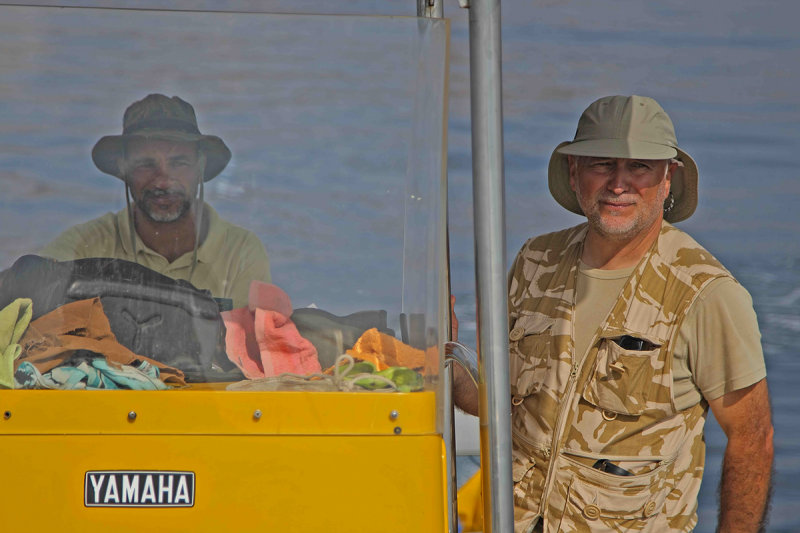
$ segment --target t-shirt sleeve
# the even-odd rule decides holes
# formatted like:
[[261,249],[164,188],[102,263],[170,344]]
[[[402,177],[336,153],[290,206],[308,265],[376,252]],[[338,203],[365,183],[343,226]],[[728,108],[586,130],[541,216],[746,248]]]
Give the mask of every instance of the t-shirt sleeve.
[[73,227],[66,230],[55,239],[37,251],[37,255],[61,261],[66,261],[88,257],[84,254],[86,246],[86,240],[78,227]]
[[73,260],[91,257],[115,257],[115,247],[117,240],[117,233],[115,225],[115,214],[108,213],[96,219],[70,227],[49,243],[34,253],[38,255],[61,261]]
[[692,306],[681,329],[680,335],[685,338],[688,348],[688,361],[693,378],[697,386],[707,400],[714,400],[727,393],[747,387],[766,377],[766,371],[759,328],[751,297],[745,288],[732,279],[724,278],[712,282],[703,290]]

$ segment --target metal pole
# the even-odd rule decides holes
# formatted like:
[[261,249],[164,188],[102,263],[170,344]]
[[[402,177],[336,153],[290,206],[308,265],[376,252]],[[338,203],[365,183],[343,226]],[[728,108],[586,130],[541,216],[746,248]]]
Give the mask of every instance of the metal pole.
[[505,220],[502,115],[500,0],[470,0],[469,20],[474,223],[475,231],[476,281],[478,327],[481,454],[484,502],[484,532],[503,533],[513,531],[513,507],[511,467],[511,413],[509,379]]

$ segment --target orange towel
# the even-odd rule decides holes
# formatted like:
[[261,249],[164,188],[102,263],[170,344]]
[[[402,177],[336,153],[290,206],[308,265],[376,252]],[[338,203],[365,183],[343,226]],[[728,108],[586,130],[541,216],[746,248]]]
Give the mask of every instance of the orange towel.
[[378,371],[384,370],[389,367],[401,366],[417,370],[424,368],[426,355],[424,351],[412,347],[387,334],[379,332],[376,327],[365,331],[352,348],[346,352],[353,357],[373,363]]
[[291,302],[287,294],[275,285],[255,281],[251,283],[248,308],[239,308],[224,312],[222,316],[226,326],[226,352],[230,360],[240,368],[245,376],[250,379],[275,376],[287,372],[305,375],[321,371],[316,350],[311,342],[302,337],[289,317],[291,313]]

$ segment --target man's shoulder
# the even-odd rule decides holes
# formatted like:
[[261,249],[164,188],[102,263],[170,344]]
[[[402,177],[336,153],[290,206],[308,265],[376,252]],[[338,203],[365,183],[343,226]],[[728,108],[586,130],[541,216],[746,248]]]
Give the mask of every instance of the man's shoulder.
[[216,234],[222,237],[229,243],[255,240],[259,240],[254,232],[227,220],[215,212],[211,219],[211,223],[210,230]]
[[264,245],[255,233],[223,218],[207,203],[209,218],[209,235],[198,251],[205,261],[212,261],[219,257],[226,256],[230,258],[234,257],[243,260],[267,261],[267,254]]
[[690,277],[703,279],[702,284],[707,280],[719,277],[734,277],[716,257],[686,232],[672,225],[665,222],[661,234],[658,244],[658,253],[664,263],[672,269]]
[[532,280],[543,273],[552,272],[558,267],[567,252],[584,240],[588,224],[585,223],[574,227],[544,234],[530,238],[522,247],[517,255],[510,272],[510,280]]
[[548,255],[552,252],[558,252],[582,241],[585,236],[588,226],[585,222],[576,226],[535,236],[528,239],[522,247],[519,253],[520,256],[533,256]]
[[76,224],[66,231],[73,230],[83,232],[94,230],[116,232],[118,226],[117,222],[122,211],[118,212],[108,212],[93,219]]
[[68,260],[83,257],[98,256],[102,254],[109,255],[109,251],[115,247],[118,236],[118,221],[119,213],[109,212],[88,221],[76,224],[63,231],[59,236],[39,250],[40,255],[61,260]]

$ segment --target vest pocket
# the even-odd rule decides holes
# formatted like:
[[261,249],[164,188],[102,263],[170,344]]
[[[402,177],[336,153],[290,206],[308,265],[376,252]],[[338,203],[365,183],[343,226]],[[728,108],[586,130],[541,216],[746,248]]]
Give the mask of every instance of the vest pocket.
[[535,465],[535,460],[516,450],[512,450],[512,479],[514,483],[514,495],[515,503],[518,501],[524,501],[531,488],[530,486],[532,470]]
[[667,371],[664,359],[661,355],[661,346],[651,345],[656,347],[648,350],[630,350],[622,348],[611,338],[603,338],[600,342],[595,368],[583,394],[584,400],[602,409],[605,420],[613,420],[617,414],[636,416],[641,415],[646,409],[658,409],[664,411],[671,411],[672,383],[671,372]]
[[565,472],[572,474],[562,477],[561,490],[565,490],[564,509],[559,521],[560,525],[559,531],[578,531],[607,532],[615,531],[659,532],[669,530],[663,511],[664,505],[669,488],[665,481],[666,472],[669,466],[664,465],[646,474],[634,476],[617,476],[596,470],[565,457],[562,462]]
[[518,405],[526,397],[540,391],[547,369],[548,360],[550,355],[551,337],[550,330],[554,321],[549,318],[525,315],[517,318],[509,333],[510,363],[510,375],[518,377],[510,383],[513,404]]

